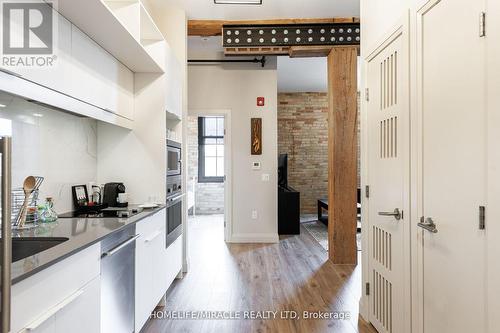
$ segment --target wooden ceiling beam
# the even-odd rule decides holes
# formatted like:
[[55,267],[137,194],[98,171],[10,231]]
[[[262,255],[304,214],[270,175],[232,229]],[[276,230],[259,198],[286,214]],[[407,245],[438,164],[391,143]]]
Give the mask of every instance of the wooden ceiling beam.
[[[318,46],[309,46],[291,46],[289,49],[289,54],[290,58],[319,57],[327,57],[334,48],[343,47],[346,46],[334,46],[330,45]],[[360,46],[351,46],[358,49],[358,55],[360,55]]]
[[292,19],[282,19],[260,20],[188,20],[188,36],[200,36],[204,37],[217,36],[221,35],[223,25],[279,25],[302,24],[318,24],[341,23],[360,23],[359,18],[355,17],[338,17],[334,18],[314,18]]

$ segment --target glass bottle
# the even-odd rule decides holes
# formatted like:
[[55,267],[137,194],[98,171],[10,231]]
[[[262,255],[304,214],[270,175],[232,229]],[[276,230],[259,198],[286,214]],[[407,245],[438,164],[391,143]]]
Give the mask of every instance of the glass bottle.
[[47,223],[56,221],[58,217],[57,214],[53,208],[53,200],[51,197],[47,197],[40,217],[42,222]]

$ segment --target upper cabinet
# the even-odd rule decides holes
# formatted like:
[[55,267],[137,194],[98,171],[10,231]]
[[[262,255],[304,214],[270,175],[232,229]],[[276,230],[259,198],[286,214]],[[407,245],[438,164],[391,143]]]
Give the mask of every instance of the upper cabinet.
[[167,45],[166,48],[166,95],[165,94],[166,99],[165,103],[166,107],[167,117],[171,119],[175,119],[178,120],[182,119],[182,109],[183,87],[183,77],[182,68],[174,53],[172,49]]
[[75,86],[71,95],[74,97],[87,102],[105,110],[112,112],[129,119],[133,119],[133,93],[134,85],[133,74],[123,65],[97,44],[73,24],[72,29],[72,58],[75,65],[73,71],[73,77],[78,80],[73,80]]
[[104,48],[133,72],[155,72],[162,73],[164,69],[164,50],[157,46],[164,43],[164,38],[139,0],[88,0],[84,1],[78,0],[58,0],[58,11],[98,44]]
[[[181,108],[182,89],[176,82],[180,76],[179,67],[162,34],[140,0],[59,0],[57,8],[53,10],[53,19],[57,21],[57,33],[54,51],[54,66],[4,67],[0,66],[0,70],[8,74],[9,83],[2,84],[2,88],[9,92],[72,112],[131,129],[134,116],[134,100],[135,96],[134,73],[165,73],[166,66],[171,73],[165,74],[168,86],[167,109],[177,114]],[[18,33],[17,40],[23,40],[22,17],[10,23],[14,25],[13,33]]]
[[[56,59],[53,67],[24,67],[18,66],[9,70],[11,70],[25,79],[42,85],[60,92],[71,95],[72,91],[71,83],[74,65],[72,61],[72,34],[71,23],[63,17],[54,12],[54,19],[57,19],[57,40],[55,52]],[[19,33],[23,33],[21,29],[15,31]]]

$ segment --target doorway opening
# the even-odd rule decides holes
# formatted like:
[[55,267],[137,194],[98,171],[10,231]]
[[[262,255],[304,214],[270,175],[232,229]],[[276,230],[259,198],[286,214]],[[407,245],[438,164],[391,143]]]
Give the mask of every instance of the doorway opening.
[[[278,152],[281,160],[285,154],[287,161],[286,165],[287,175],[282,176],[287,180],[288,187],[298,193],[300,199],[299,218],[301,229],[310,234],[320,244],[324,251],[329,252],[329,233],[328,229],[329,217],[329,134],[329,126],[328,122],[329,112],[328,66],[326,57],[304,58],[279,57],[278,62]],[[361,202],[359,154],[360,148],[360,131],[358,122],[356,135],[358,156],[357,164],[353,166],[357,175],[357,216],[352,222],[357,228],[356,249],[361,252]],[[358,115],[359,113],[359,97],[358,99]]]
[[211,224],[215,230],[219,228],[225,230],[217,235],[228,242],[230,235],[230,188],[230,167],[229,112],[223,111],[207,111],[199,112],[191,111],[187,119],[187,168],[188,172],[187,185],[188,224],[195,229],[198,224]]

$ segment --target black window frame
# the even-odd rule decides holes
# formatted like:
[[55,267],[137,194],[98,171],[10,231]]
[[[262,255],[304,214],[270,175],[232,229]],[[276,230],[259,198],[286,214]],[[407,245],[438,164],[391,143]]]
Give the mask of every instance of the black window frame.
[[[224,139],[224,135],[222,136],[205,136],[204,125],[204,119],[210,117],[198,117],[198,183],[223,183],[225,176],[213,176],[209,177],[205,176],[205,139]],[[216,118],[225,118],[223,117],[213,116]]]

